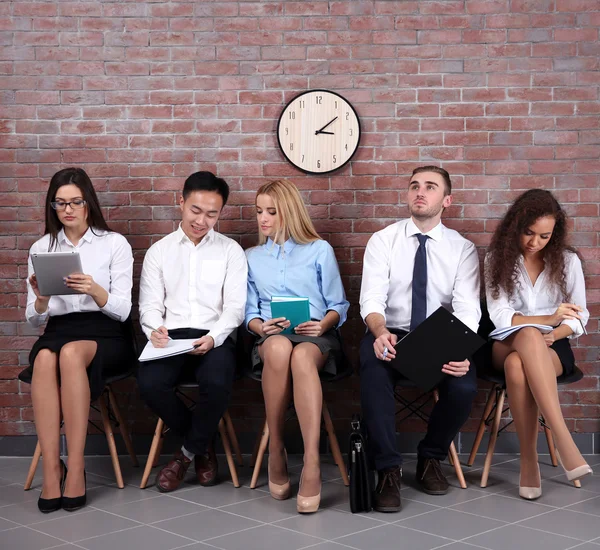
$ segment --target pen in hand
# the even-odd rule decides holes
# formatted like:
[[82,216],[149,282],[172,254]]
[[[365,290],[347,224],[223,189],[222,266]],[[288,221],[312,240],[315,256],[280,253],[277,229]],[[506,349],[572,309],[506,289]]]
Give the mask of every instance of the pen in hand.
[[[142,326],[154,332],[156,332],[160,334],[162,334],[159,330],[147,324],[143,323],[142,322]],[[172,338],[171,337],[167,335],[167,339],[172,340]]]
[[580,324],[582,328],[583,332],[584,335],[588,335],[587,331],[581,319],[579,319]]

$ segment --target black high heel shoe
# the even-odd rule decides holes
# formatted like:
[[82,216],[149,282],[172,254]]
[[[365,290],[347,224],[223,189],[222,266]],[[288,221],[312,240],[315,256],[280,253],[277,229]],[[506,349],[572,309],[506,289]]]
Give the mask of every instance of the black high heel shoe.
[[[70,512],[75,511],[81,508],[86,505],[86,498],[87,488],[85,488],[83,495],[76,497],[62,497],[62,508],[66,511]],[[86,473],[84,469],[84,485],[86,485]]]
[[38,500],[38,509],[43,513],[50,513],[56,511],[60,509],[62,505],[62,496],[66,482],[67,468],[63,461],[61,459],[62,472],[61,481],[60,485],[61,497],[50,499],[45,499],[40,496]]

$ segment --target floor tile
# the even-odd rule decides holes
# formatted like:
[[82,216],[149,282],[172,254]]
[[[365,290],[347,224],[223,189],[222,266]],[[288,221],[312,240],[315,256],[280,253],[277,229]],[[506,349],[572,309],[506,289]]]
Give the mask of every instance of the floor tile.
[[263,525],[258,527],[209,540],[210,545],[215,546],[224,550],[281,550],[283,547],[286,550],[297,550],[323,541],[315,537],[288,530],[271,525]]
[[26,527],[19,527],[19,528],[3,531],[0,537],[2,548],[13,550],[41,550],[57,546],[64,543],[64,538],[63,540],[41,533],[37,532]]
[[169,550],[183,546],[192,543],[189,539],[157,529],[151,526],[139,526],[131,529],[97,537],[78,542],[78,545],[89,550],[105,550],[108,548],[114,550],[141,549],[146,550]]
[[86,512],[62,518],[50,520],[35,524],[35,529],[46,534],[58,537],[67,542],[74,542],[93,537],[110,533],[139,525],[139,523],[99,510],[91,510]]
[[531,518],[519,524],[523,526],[538,529],[546,532],[576,538],[585,541],[590,541],[597,538],[600,533],[600,527],[597,516],[566,510],[556,510],[546,514]]
[[464,541],[478,545],[491,550],[523,549],[532,550],[563,550],[573,547],[579,543],[576,539],[556,535],[516,525],[508,525],[498,529],[472,537]]
[[446,495],[430,495],[411,487],[401,490],[401,498],[403,502],[406,499],[413,500],[440,507],[451,506],[481,498],[487,495],[481,490],[469,488],[465,489],[451,488]]
[[448,539],[398,526],[397,524],[388,524],[379,527],[337,539],[336,541],[341,543],[350,545],[360,550],[388,549],[398,548],[399,541],[402,541],[402,547],[412,550],[428,550],[453,541]]
[[[593,499],[598,494],[583,489],[558,483],[554,480],[543,480],[542,485],[542,496],[534,502],[538,503],[561,508],[587,500]],[[506,491],[502,492],[502,496],[520,499],[518,492],[518,488],[516,486]]]
[[119,489],[116,485],[106,485],[88,490],[87,495],[87,500],[88,504],[94,507],[102,509],[109,510],[113,507],[122,504],[130,503],[142,500],[156,497],[158,493],[153,491],[143,490],[139,489],[139,487],[126,485],[123,489]]
[[203,541],[260,525],[257,521],[227,513],[219,510],[207,509],[197,513],[177,518],[154,523],[153,526],[164,530],[184,536],[196,541]]
[[0,508],[0,517],[24,525],[34,525],[40,522],[47,521],[51,519],[57,519],[61,517],[68,517],[79,514],[84,512],[84,509],[70,513],[63,510],[58,510],[49,514],[44,514],[40,512],[37,506],[37,501],[29,501],[11,506],[7,506]]
[[513,522],[536,515],[553,510],[553,508],[520,499],[521,500],[495,495],[490,495],[476,500],[453,506],[452,509],[506,522]]
[[253,490],[245,487],[235,488],[231,485],[223,484],[212,487],[197,487],[192,489],[175,491],[169,494],[172,497],[208,506],[212,508],[216,508],[240,502],[247,501],[265,496],[264,492]]
[[16,523],[15,522],[4,519],[0,519],[0,531],[5,531],[3,530],[19,527],[22,522]]
[[[0,507],[3,506],[13,505],[17,503],[22,503],[32,501],[37,501],[40,495],[40,491],[34,490],[24,491],[23,485],[15,484],[3,486],[0,492]],[[1,511],[0,512],[0,516],[2,516]]]
[[280,521],[276,523],[277,526],[286,528],[306,534],[328,540],[334,539],[360,531],[381,525],[379,521],[365,517],[348,514],[334,510],[320,510],[317,513],[308,515],[297,514],[292,518]]
[[151,498],[110,507],[110,512],[144,524],[148,524],[194,513],[208,509],[201,505],[189,501],[185,501],[165,495],[162,495],[155,498]]
[[300,550],[347,550],[352,547],[335,542],[331,541],[321,543],[314,545],[308,546]]
[[[600,516],[600,496],[581,502],[570,506],[566,508],[568,510],[582,512],[596,516]],[[2,511],[0,508],[0,515]]]
[[455,540],[459,540],[506,524],[503,522],[481,517],[477,517],[472,515],[450,509],[441,509],[435,511],[402,521],[397,522],[396,525],[410,528]]
[[223,507],[220,510],[233,513],[248,518],[267,523],[269,523],[292,517],[297,515],[296,504],[296,500],[292,498],[282,501],[276,500],[269,495],[256,499]]

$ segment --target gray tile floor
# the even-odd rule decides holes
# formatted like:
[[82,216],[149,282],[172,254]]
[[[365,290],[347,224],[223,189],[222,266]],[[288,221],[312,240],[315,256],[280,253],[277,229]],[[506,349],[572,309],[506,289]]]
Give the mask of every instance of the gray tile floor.
[[[518,498],[519,465],[516,456],[496,455],[488,487],[479,488],[482,458],[471,468],[464,467],[469,488],[461,490],[451,468],[444,465],[452,487],[448,494],[440,497],[428,496],[415,489],[415,460],[412,456],[405,461],[402,496],[402,511],[397,514],[370,513],[354,515],[350,513],[347,489],[343,486],[336,466],[329,461],[323,464],[322,506],[317,514],[301,517],[295,511],[295,499],[276,501],[269,496],[264,471],[255,490],[249,489],[250,469],[247,465],[239,470],[242,487],[237,489],[230,483],[225,462],[221,464],[222,484],[206,489],[193,483],[193,468],[183,487],[167,496],[159,493],[152,487],[140,491],[141,469],[132,467],[125,455],[121,460],[126,487],[120,491],[115,485],[110,459],[106,457],[89,457],[87,461],[89,506],[75,513],[61,511],[48,515],[40,514],[36,505],[41,483],[41,466],[30,491],[22,490],[30,459],[18,458],[0,458],[0,550],[84,549],[91,550],[207,550],[211,548],[226,550],[298,550],[306,548],[317,550],[380,550],[390,549],[430,550],[440,548],[447,550],[472,550],[478,548],[493,550],[600,550],[600,455],[586,457],[597,473],[583,480],[581,490],[567,482],[562,470],[552,467],[547,456],[540,457],[544,496],[534,503]],[[300,456],[290,456],[290,473],[296,490],[301,468]]]

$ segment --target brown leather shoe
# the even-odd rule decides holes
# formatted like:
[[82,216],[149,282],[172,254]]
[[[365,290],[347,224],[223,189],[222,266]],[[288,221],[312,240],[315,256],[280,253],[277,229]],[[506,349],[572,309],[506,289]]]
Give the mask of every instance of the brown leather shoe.
[[160,492],[170,492],[176,490],[181,484],[191,463],[191,461],[183,454],[181,450],[178,450],[171,461],[158,472],[156,479],[156,486]]
[[205,455],[195,455],[195,470],[198,481],[199,484],[203,486],[214,486],[218,481],[218,461],[213,446],[210,444]]
[[417,481],[425,493],[433,495],[443,495],[447,493],[449,486],[448,482],[441,468],[439,460],[419,457],[418,459],[416,475]]
[[398,466],[393,467],[378,471],[378,482],[374,496],[374,510],[381,512],[399,512],[401,507],[400,487],[401,485],[402,467]]

